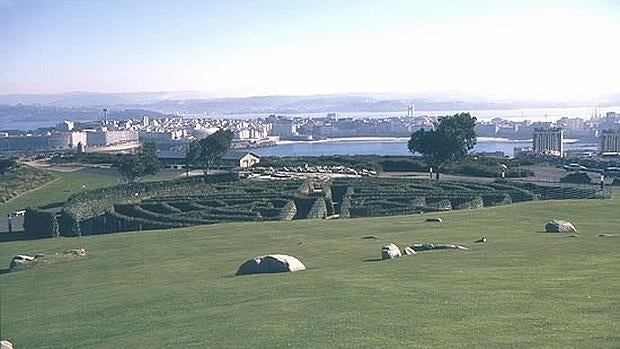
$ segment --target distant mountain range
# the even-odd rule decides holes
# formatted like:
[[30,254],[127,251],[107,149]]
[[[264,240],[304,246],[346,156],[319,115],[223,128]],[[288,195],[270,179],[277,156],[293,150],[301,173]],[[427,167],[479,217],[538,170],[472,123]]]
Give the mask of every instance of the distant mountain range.
[[[103,116],[102,109],[91,107],[74,108],[36,105],[0,105],[0,129],[13,129],[15,123],[43,123],[52,125],[63,120],[84,121],[102,120]],[[108,119],[113,120],[125,120],[131,118],[137,119],[145,115],[153,117],[164,117],[168,115],[146,109],[111,109],[108,113]]]
[[[393,93],[342,94],[300,96],[273,96],[214,98],[211,94],[195,91],[182,91],[178,92],[146,92],[112,93],[76,92],[53,94],[22,94],[0,95],[0,123],[18,120],[50,120],[59,121],[63,119],[90,120],[101,118],[103,108],[109,109],[109,118],[139,117],[146,114],[156,117],[164,115],[187,115],[222,116],[234,114],[253,114],[266,115],[274,113],[281,114],[325,113],[330,112],[406,112],[409,101],[413,100],[417,111],[462,111],[492,109],[510,109],[556,107],[569,107],[590,105],[594,102],[573,101],[564,102],[491,100],[483,97],[451,92],[440,92],[411,94]],[[602,98],[595,102],[598,106],[611,106],[620,105],[620,93]]]

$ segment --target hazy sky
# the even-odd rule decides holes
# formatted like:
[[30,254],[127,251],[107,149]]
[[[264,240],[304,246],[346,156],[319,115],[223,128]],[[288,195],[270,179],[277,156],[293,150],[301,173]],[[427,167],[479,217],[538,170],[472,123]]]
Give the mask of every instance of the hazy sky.
[[0,93],[87,91],[105,92],[194,90],[215,92],[219,95],[303,94],[359,92],[413,92],[449,90],[507,98],[539,97],[564,99],[620,92],[620,0],[550,1],[493,1],[335,0],[161,1],[155,0],[133,1],[60,1],[0,0]]

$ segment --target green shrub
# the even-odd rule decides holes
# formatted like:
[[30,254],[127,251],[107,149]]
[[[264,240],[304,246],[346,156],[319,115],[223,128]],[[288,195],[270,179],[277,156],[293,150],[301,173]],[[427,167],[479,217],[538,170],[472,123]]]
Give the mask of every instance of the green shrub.
[[583,184],[590,184],[593,182],[592,181],[590,177],[587,173],[583,172],[572,172],[561,178],[560,181],[562,183]]
[[451,208],[456,210],[467,209],[478,209],[484,206],[482,197],[477,195],[472,196],[470,195],[460,195],[462,196],[451,197],[450,200]]
[[511,204],[512,200],[509,194],[507,193],[503,193],[499,192],[497,193],[493,193],[481,194],[482,200],[483,200],[483,204],[485,207],[489,207],[503,205]]
[[79,222],[75,216],[69,212],[63,210],[60,218],[59,225],[60,235],[67,237],[73,237],[82,235]]
[[55,212],[49,211],[39,210],[31,208],[27,208],[25,213],[23,226],[26,234],[33,237],[56,237],[60,235],[60,229]]

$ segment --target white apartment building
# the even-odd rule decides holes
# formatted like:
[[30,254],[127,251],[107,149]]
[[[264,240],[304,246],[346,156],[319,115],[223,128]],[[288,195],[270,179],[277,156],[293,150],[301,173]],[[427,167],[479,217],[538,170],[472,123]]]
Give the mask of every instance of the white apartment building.
[[533,133],[533,152],[537,154],[548,154],[558,156],[563,156],[564,152],[563,144],[564,140],[563,136],[564,130],[560,128],[536,128]]

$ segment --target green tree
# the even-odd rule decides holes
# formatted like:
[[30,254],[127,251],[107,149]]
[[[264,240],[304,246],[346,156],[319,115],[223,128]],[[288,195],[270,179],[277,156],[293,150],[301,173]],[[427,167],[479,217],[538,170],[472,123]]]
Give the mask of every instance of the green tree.
[[0,174],[2,174],[11,170],[17,167],[17,163],[15,159],[11,158],[0,158]]
[[233,131],[221,129],[216,132],[203,139],[190,143],[186,156],[186,164],[199,164],[203,169],[206,176],[213,164],[221,158],[231,147],[233,136]]
[[444,164],[464,158],[476,143],[476,135],[475,130],[476,118],[467,113],[461,113],[450,116],[441,117],[435,125],[435,129],[427,131],[422,129],[412,133],[410,140],[408,142],[408,148],[411,153],[418,153],[422,155],[428,166],[432,167],[436,172],[438,177],[441,170]]
[[126,155],[122,156],[116,161],[115,165],[120,173],[124,182],[128,183],[132,183],[139,180],[146,175],[154,175],[158,173],[161,167],[159,160],[156,153],[158,151],[154,143],[144,143],[135,155]]

